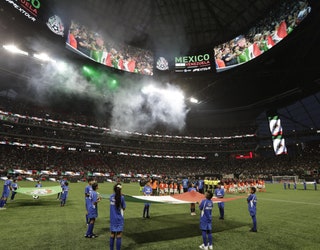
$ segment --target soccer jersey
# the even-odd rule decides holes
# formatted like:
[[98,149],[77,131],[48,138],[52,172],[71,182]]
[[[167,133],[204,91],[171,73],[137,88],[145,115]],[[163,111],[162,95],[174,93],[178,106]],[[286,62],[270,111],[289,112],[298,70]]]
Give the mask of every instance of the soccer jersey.
[[183,188],[186,189],[187,189],[189,184],[189,180],[187,179],[183,179],[182,182]]
[[255,194],[250,194],[247,199],[248,205],[248,210],[251,216],[254,216],[256,213],[257,198]]
[[224,189],[220,188],[216,188],[218,189],[215,189],[214,193],[217,198],[223,198],[224,196]]
[[17,190],[18,186],[19,185],[15,182],[14,181],[11,185],[13,191]]
[[69,190],[69,186],[64,185],[63,188],[61,196],[61,199],[66,199],[68,195]]
[[200,202],[199,209],[201,210],[200,221],[200,229],[203,230],[212,230],[212,212],[213,204],[212,200],[205,199]]
[[96,191],[92,190],[90,193],[89,197],[87,198],[89,198],[88,207],[88,218],[97,218],[98,216],[98,209],[97,207],[98,195]]
[[188,187],[188,192],[196,191],[195,192],[198,190],[194,187],[190,187],[189,189]]
[[146,185],[143,189],[143,193],[148,196],[149,195],[153,194],[152,193],[152,188],[150,186]]
[[85,196],[85,203],[86,209],[88,212],[88,208],[90,204],[89,196],[91,191],[92,191],[92,187],[91,185],[87,185],[85,188],[85,192],[84,190]]
[[59,182],[62,189],[63,189],[64,185],[65,187],[65,182],[67,182],[63,179],[62,178]]
[[[219,198],[223,198],[224,196],[224,189],[220,188],[216,188],[214,192],[215,196],[215,197]],[[224,208],[224,202],[219,202],[218,205],[219,208]]]
[[199,191],[204,189],[204,180],[198,180],[197,182],[197,186]]
[[2,197],[6,198],[10,195],[10,191],[11,183],[12,183],[11,179],[7,179],[6,181],[5,179],[3,190]]
[[123,231],[124,221],[124,214],[123,212],[126,207],[126,205],[125,200],[123,194],[121,197],[120,206],[118,209],[116,206],[115,194],[112,194],[110,197],[110,231],[113,232],[121,232]]

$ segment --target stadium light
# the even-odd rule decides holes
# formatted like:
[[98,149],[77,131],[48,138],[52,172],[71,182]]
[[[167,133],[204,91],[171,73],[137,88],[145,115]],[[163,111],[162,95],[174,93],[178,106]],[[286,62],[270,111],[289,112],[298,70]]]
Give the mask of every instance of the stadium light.
[[17,54],[28,55],[28,52],[22,50],[18,48],[14,45],[3,45],[3,48],[12,53]]
[[194,98],[195,97],[190,97],[190,99],[189,99],[191,103],[199,104],[197,103],[199,103],[198,99]]
[[46,53],[43,53],[39,54],[35,54],[32,56],[40,60],[44,61],[51,62],[55,63],[56,61],[48,56]]

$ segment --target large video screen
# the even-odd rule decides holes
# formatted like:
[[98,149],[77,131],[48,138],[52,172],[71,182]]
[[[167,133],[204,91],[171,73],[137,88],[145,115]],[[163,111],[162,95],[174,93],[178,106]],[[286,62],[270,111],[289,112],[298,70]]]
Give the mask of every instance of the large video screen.
[[75,21],[72,21],[70,27],[66,43],[68,48],[80,54],[106,66],[129,72],[147,75],[153,75],[153,53],[149,50],[142,49],[119,43],[111,39],[107,39],[105,35],[89,28]]
[[194,52],[190,52],[184,55],[179,55],[167,57],[162,56],[161,54],[156,56],[157,60],[155,62],[155,66],[158,71],[173,71],[176,73],[202,72],[211,71],[214,69],[214,55],[212,51],[200,51],[198,50]]
[[311,8],[306,0],[302,1],[295,1],[289,0],[280,4],[277,8],[272,10],[268,15],[268,17],[262,20],[255,26],[249,30],[246,34],[242,34],[227,42],[214,47],[215,59],[215,64],[217,72],[224,71],[247,62],[259,56],[270,49],[278,43],[294,30],[311,11]]

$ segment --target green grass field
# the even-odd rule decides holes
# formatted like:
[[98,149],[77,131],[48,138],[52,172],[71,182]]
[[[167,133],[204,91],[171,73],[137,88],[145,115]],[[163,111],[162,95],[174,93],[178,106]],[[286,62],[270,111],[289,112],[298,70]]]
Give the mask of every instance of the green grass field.
[[[218,220],[218,210],[217,205],[213,211],[213,243],[214,249],[319,249],[320,241],[319,235],[320,229],[320,191],[313,190],[313,186],[309,185],[307,190],[302,190],[302,185],[296,190],[284,190],[282,184],[268,184],[266,193],[257,193],[258,201],[257,213],[258,227],[258,233],[250,233],[251,219],[247,210],[247,204],[245,198],[231,201],[225,204],[225,221]],[[56,195],[43,197],[36,201],[32,197],[18,193],[14,202],[8,202],[7,209],[0,211],[1,249],[65,249],[109,249],[109,199],[104,199],[98,204],[99,216],[95,225],[95,233],[100,235],[95,239],[83,238],[86,231],[84,197],[83,193],[86,183],[70,183],[69,196],[65,207],[60,207],[60,202],[56,199]],[[127,202],[127,208],[125,212],[125,227],[122,245],[122,249],[149,249],[198,249],[202,241],[199,226],[199,211],[197,207],[197,216],[190,216],[189,205],[152,204],[150,210],[151,219],[142,219],[143,203]],[[133,195],[139,195],[139,187],[137,183],[123,184],[123,193]],[[111,194],[113,185],[109,183],[100,183],[98,192],[103,195]],[[19,186],[24,187],[35,186],[30,182],[19,182]],[[43,182],[43,186],[52,186],[56,183],[48,182]]]

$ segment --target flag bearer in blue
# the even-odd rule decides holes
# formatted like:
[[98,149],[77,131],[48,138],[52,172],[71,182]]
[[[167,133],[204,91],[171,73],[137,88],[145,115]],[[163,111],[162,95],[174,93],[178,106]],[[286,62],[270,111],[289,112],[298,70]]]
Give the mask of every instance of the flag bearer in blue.
[[57,200],[59,200],[63,190],[64,185],[66,181],[66,179],[65,181],[62,177],[59,181],[59,183],[61,187],[61,193],[60,191],[57,195]]
[[60,195],[60,201],[61,199],[60,206],[64,206],[66,204],[66,200],[67,200],[69,189],[69,185],[68,187],[69,183],[66,181],[65,181],[63,186],[62,187],[62,191]]
[[17,192],[16,191],[18,188],[17,178],[16,180],[15,178],[11,184],[12,191],[11,194],[11,199],[9,200],[13,201]]
[[[144,185],[143,192],[144,196],[151,196],[153,192],[151,185],[150,179],[145,186]],[[149,212],[150,204],[148,201],[146,204],[145,202],[143,213],[143,218],[150,218]]]
[[42,184],[41,181],[37,181],[37,184],[34,186],[37,188],[42,188]]
[[85,200],[86,216],[86,222],[87,226],[89,224],[88,211],[90,203],[89,197],[90,195],[91,190],[92,192],[92,185],[94,182],[95,181],[91,178],[88,179],[88,184],[85,188],[85,192],[84,190],[85,196]]
[[94,238],[98,237],[97,235],[93,233],[94,225],[95,221],[98,216],[98,203],[100,200],[98,193],[97,194],[98,185],[97,183],[93,183],[92,186],[92,191],[90,192],[89,199],[88,214],[89,222],[85,236],[87,238]]
[[3,190],[0,202],[0,210],[2,210],[6,209],[5,206],[8,198],[10,194],[12,188],[11,185],[12,181],[11,178],[12,178],[11,176],[7,176],[7,180],[5,180],[3,188]]
[[115,193],[110,196],[110,233],[111,231],[110,240],[110,250],[114,250],[114,245],[115,239],[116,237],[116,249],[119,250],[121,249],[122,238],[122,234],[124,226],[124,211],[126,207],[126,205],[124,197],[121,192],[122,188],[122,184],[118,183],[114,186],[114,192]]
[[253,226],[250,230],[250,232],[257,232],[257,227],[256,212],[257,198],[255,192],[256,194],[256,189],[255,187],[251,187],[250,189],[250,193],[247,199],[248,206],[248,210],[251,217],[252,218]]
[[206,199],[204,199],[200,202],[199,206],[200,212],[201,210],[200,217],[200,228],[202,232],[202,236],[203,244],[198,247],[201,249],[206,249],[204,250],[213,249],[212,242],[212,212],[213,204],[212,200],[213,194],[212,192],[208,190],[205,194]]
[[[218,183],[217,187],[214,191],[215,197],[220,198],[224,198],[224,194],[225,194],[224,190],[221,186],[221,183]],[[222,220],[224,220],[224,202],[219,202],[218,205],[220,215],[219,219]]]

